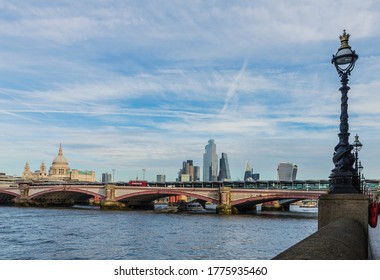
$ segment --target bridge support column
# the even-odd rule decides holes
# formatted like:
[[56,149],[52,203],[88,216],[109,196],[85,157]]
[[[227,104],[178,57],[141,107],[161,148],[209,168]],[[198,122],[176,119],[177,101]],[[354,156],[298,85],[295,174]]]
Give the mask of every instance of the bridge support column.
[[232,214],[233,210],[231,206],[231,188],[229,187],[220,187],[219,190],[219,203],[216,208],[216,212],[219,214],[229,215]]
[[20,198],[19,196],[16,200],[15,198],[15,204],[18,206],[30,206],[29,197],[29,185],[27,184],[21,184],[19,185],[20,191]]
[[[325,194],[320,196],[319,200],[318,211],[318,230],[337,220],[343,218],[347,218],[355,220],[360,223],[364,232],[366,239],[368,245],[368,211],[369,201],[367,196],[363,194]],[[347,231],[350,231],[350,228],[347,228]],[[365,248],[366,250],[369,248]]]
[[101,209],[110,210],[120,210],[125,208],[125,204],[122,203],[115,200],[115,185],[111,184],[107,184],[106,186],[105,184],[106,195],[106,199],[100,203],[100,205]]

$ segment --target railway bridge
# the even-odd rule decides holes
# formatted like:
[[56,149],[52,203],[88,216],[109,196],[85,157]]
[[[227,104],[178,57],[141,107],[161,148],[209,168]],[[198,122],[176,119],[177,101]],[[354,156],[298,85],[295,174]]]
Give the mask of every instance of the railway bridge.
[[285,207],[291,203],[299,200],[310,199],[318,199],[318,197],[328,191],[324,189],[294,188],[279,186],[270,188],[241,186],[232,184],[228,185],[221,182],[217,184],[207,185],[200,184],[196,185],[192,184],[167,184],[163,185],[155,184],[148,184],[148,186],[131,186],[127,184],[76,183],[58,182],[50,183],[21,183],[17,186],[0,187],[0,203],[14,203],[18,205],[31,206],[65,205],[84,204],[95,204],[104,209],[124,209],[133,208],[152,209],[154,206],[154,201],[161,198],[173,196],[184,196],[191,197],[200,201],[216,204],[217,208],[220,213],[231,213],[232,209],[244,212],[261,203],[273,201],[284,201]]

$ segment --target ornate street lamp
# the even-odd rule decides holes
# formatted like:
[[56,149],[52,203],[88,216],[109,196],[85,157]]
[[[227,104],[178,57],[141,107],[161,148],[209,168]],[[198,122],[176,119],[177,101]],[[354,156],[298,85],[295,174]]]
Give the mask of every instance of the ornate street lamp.
[[351,151],[353,150],[353,146],[349,144],[349,134],[347,93],[350,88],[347,86],[348,82],[348,77],[354,68],[356,60],[358,59],[358,55],[352,50],[348,43],[350,35],[344,30],[342,35],[340,37],[341,45],[336,54],[337,55],[333,55],[332,62],[336,68],[338,73],[341,78],[341,85],[340,90],[342,95],[341,98],[340,132],[338,135],[339,142],[335,148],[335,151],[333,157],[333,162],[335,166],[330,176],[330,193],[360,193],[360,187],[357,182],[357,172],[353,167],[355,160],[355,158]]
[[365,194],[368,189],[366,186],[367,184],[365,180],[364,174],[362,174],[361,177],[362,191],[363,194]]
[[359,170],[359,182],[361,190],[361,193],[364,193],[364,185],[365,181],[363,180],[365,180],[364,175],[362,172],[363,171],[363,167],[361,163],[361,161],[359,161],[358,172]]
[[352,144],[355,155],[355,171],[356,179],[354,180],[357,185],[360,186],[360,175],[361,171],[363,168],[360,161],[359,160],[358,153],[361,149],[363,145],[362,144],[359,140],[359,137],[356,133],[355,137],[355,141]]

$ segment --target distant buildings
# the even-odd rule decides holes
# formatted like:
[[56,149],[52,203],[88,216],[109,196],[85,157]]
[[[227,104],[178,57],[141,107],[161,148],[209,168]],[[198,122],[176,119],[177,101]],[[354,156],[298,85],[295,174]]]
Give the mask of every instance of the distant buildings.
[[182,167],[179,172],[178,175],[178,181],[183,182],[195,181],[199,181],[200,179],[200,167],[198,166],[194,166],[193,164],[193,160],[187,160],[182,163]]
[[279,181],[292,181],[296,180],[297,170],[298,170],[298,166],[292,163],[284,162],[278,164],[277,172]]
[[216,145],[213,139],[210,139],[205,147],[205,152],[203,155],[203,181],[217,181],[218,177],[218,160],[216,152]]
[[248,161],[247,161],[245,166],[244,175],[244,181],[249,181],[253,180],[252,175],[253,177],[253,169],[251,165],[250,165]]
[[252,174],[252,178],[255,182],[256,181],[260,180],[260,174],[258,173],[254,173]]
[[102,173],[102,183],[106,183],[104,184],[111,183],[112,181],[112,175],[108,173]]
[[245,166],[244,175],[244,181],[256,181],[260,179],[260,174],[258,173],[253,173],[253,169],[249,162],[247,161]]
[[18,181],[22,180],[21,179],[20,177],[8,175],[6,173],[0,172],[0,187],[5,186],[3,187],[15,186],[13,187],[18,187]]
[[166,175],[162,174],[158,174],[156,177],[156,182],[161,183],[165,183],[166,181]]
[[220,168],[219,173],[218,180],[221,181],[231,180],[231,176],[230,174],[228,158],[226,153],[222,153],[222,155],[220,159],[220,165],[219,163]]
[[32,172],[29,164],[27,160],[23,172],[22,179],[31,180],[41,180],[58,181],[62,180],[67,181],[74,181],[95,182],[96,180],[94,171],[80,171],[76,169],[71,170],[69,166],[68,161],[63,155],[62,146],[60,145],[58,154],[53,161],[51,166],[49,170],[49,174],[47,174],[46,169],[44,162],[42,162],[40,166],[40,170]]

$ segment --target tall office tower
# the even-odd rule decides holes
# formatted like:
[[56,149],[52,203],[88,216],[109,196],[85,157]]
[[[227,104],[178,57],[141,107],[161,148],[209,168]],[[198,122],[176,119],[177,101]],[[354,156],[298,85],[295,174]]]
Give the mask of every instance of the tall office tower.
[[106,173],[102,173],[102,183],[110,183],[112,182],[112,178],[111,174]]
[[163,183],[166,182],[166,175],[162,174],[158,174],[156,177],[156,181],[159,183]]
[[219,173],[218,180],[221,181],[231,180],[231,176],[230,174],[228,158],[226,153],[222,153],[222,155],[220,159],[219,169]]
[[[198,166],[194,166],[193,164],[193,160],[187,160],[182,163],[182,167],[179,172],[178,175],[178,181],[183,181],[181,182],[188,181],[195,181],[199,180],[199,172],[200,167]],[[198,174],[194,174],[196,173],[195,170],[197,170],[198,172]]]
[[296,180],[297,170],[298,170],[298,166],[292,163],[284,162],[278,164],[277,172],[279,181],[292,181]]
[[200,166],[194,166],[194,176],[193,181],[200,181],[201,172],[200,170]]
[[296,180],[297,173],[298,169],[298,166],[296,165],[293,166],[292,181]]
[[203,156],[203,181],[217,181],[218,169],[218,158],[216,152],[216,145],[214,141],[214,139],[210,139],[205,147],[205,152]]
[[245,166],[244,181],[249,181],[253,180],[253,169],[251,165],[250,165],[248,161],[247,161]]
[[252,178],[255,182],[256,181],[260,180],[260,174],[258,173],[254,173],[252,174]]

